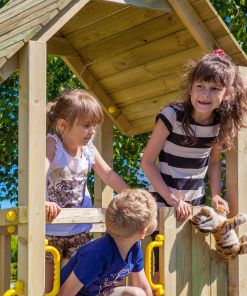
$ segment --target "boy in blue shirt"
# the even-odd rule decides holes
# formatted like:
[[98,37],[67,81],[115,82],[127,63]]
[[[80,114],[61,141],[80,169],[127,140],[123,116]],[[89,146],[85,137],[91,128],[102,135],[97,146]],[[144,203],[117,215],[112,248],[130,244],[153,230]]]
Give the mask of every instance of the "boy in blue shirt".
[[[113,199],[106,210],[105,220],[107,233],[103,237],[83,245],[64,267],[61,272],[61,288],[57,296],[72,296],[76,295],[85,296],[107,295],[116,296],[152,296],[152,292],[144,272],[143,256],[140,244],[140,240],[149,235],[156,229],[157,223],[157,212],[156,203],[152,196],[147,191],[139,189],[129,189],[123,191]],[[129,275],[132,286],[121,286],[117,287],[117,283],[123,279]]]

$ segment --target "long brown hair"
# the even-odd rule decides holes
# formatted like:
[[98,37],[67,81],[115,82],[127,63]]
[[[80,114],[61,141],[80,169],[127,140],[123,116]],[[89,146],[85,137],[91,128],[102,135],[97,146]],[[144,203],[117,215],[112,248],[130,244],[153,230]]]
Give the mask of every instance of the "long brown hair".
[[89,93],[84,90],[76,89],[72,89],[70,90],[66,90],[59,94],[55,102],[48,102],[46,107],[47,121],[47,133],[58,133],[56,125],[57,124],[57,120],[62,119],[66,120],[69,124],[70,128],[74,124],[75,120],[79,120],[83,122],[86,122],[94,124],[101,124],[103,121],[103,112],[99,104],[95,98]]
[[185,100],[183,103],[185,114],[182,123],[183,128],[191,143],[196,143],[196,137],[195,132],[191,129],[190,124],[192,120],[192,115],[193,107],[191,102],[190,93],[191,87],[194,81],[201,81],[218,83],[227,88],[232,86],[235,90],[227,96],[229,96],[227,100],[223,100],[220,106],[214,112],[215,117],[219,123],[220,129],[217,139],[217,141],[224,150],[232,148],[233,140],[236,136],[238,129],[244,126],[244,120],[247,110],[247,92],[239,73],[238,69],[232,61],[230,57],[226,55],[223,51],[219,50],[212,54],[204,55],[198,62],[190,62],[191,69],[187,77],[187,90]]

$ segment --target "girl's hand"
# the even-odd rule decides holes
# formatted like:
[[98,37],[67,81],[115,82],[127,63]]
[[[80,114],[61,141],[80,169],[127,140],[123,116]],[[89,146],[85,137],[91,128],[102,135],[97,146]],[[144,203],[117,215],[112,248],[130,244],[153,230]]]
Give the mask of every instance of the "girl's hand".
[[46,220],[49,220],[47,221],[52,222],[60,212],[61,210],[61,208],[54,202],[50,202],[46,201],[45,204]]
[[218,195],[216,195],[212,197],[212,206],[214,209],[218,206],[220,205],[223,206],[224,210],[225,208],[226,214],[229,214],[229,206],[227,201],[226,201]]
[[185,221],[192,213],[192,205],[191,205],[180,199],[179,198],[177,205],[174,206],[176,210],[176,215],[178,220]]

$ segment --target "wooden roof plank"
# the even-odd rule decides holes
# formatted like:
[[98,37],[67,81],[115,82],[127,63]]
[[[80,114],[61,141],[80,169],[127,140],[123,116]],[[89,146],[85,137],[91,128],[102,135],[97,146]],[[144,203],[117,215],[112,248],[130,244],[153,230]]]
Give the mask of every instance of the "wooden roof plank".
[[26,0],[24,1],[19,3],[13,6],[10,10],[2,13],[0,9],[0,24],[8,20],[9,19],[19,15],[21,13],[42,2],[46,2],[43,0],[34,0],[36,1],[30,0]]
[[0,13],[5,12],[7,10],[9,10],[16,5],[21,2],[25,1],[27,0],[11,0],[5,4],[0,10]]
[[127,70],[119,72],[111,76],[99,80],[99,83],[110,93],[118,91],[127,87],[130,87],[158,77],[164,76],[178,71],[183,68],[184,64],[190,59],[194,59],[198,58],[203,54],[199,46],[197,46],[190,49],[183,51],[167,56],[161,58],[141,65]]
[[84,8],[77,13],[74,17],[65,24],[61,30],[62,34],[65,36],[85,27],[93,24],[99,20],[108,17],[113,14],[114,14],[118,11],[127,8],[124,6],[113,3],[107,3],[107,4],[103,1],[90,1],[90,2],[86,4]]
[[70,4],[71,0],[59,0],[58,3],[58,10],[63,10],[66,6]]
[[164,0],[105,0],[105,2],[112,2],[122,4],[126,4],[134,6],[145,7],[150,9],[159,10],[160,10],[171,13],[173,10],[169,4],[168,1]]
[[155,124],[155,115],[150,115],[152,116],[146,116],[140,119],[138,119],[131,121],[131,126],[132,124],[133,128],[132,130],[129,130],[129,135],[134,135],[143,133],[148,132],[152,130]]
[[78,49],[87,46],[96,42],[100,40],[103,40],[113,35],[127,30],[148,21],[157,17],[161,15],[161,12],[151,11],[147,13],[146,9],[136,8],[131,8],[127,7],[119,12],[118,12],[110,17],[105,18],[97,23],[95,23],[80,30],[65,36],[73,45],[75,49]]
[[43,29],[32,39],[37,41],[46,42],[57,32],[81,9],[91,0],[71,0],[71,2],[58,14],[50,21],[48,25],[43,28]]
[[201,47],[206,53],[209,52],[213,51],[214,49],[218,47],[216,40],[214,38],[210,32],[199,17],[193,8],[187,0],[168,0],[170,4],[173,8],[176,13],[181,19],[182,21],[191,33],[195,39]]
[[[77,60],[73,59],[63,58],[64,61],[82,83],[84,87],[94,93],[95,95],[99,100],[105,113],[109,116],[119,129],[124,133],[124,132],[132,127],[128,121],[116,105],[101,86],[95,79],[93,76],[81,60]],[[108,108],[112,106],[114,106],[116,110],[113,114],[109,114]]]
[[136,26],[130,29],[105,39],[83,48],[79,51],[85,60],[102,60],[109,57],[139,46],[147,44],[154,40],[162,38],[168,35],[176,32],[184,28],[184,26],[179,19],[174,16],[166,14],[152,20]]
[[9,58],[19,50],[24,44],[24,43],[22,40],[20,41],[9,46],[8,45],[8,49],[4,48],[3,50],[0,50],[0,58],[5,57],[8,59]]
[[[22,35],[24,40],[26,37],[27,32],[34,30],[35,33],[38,31],[32,28],[36,28],[38,26],[40,29],[42,24],[44,25],[53,17],[58,13],[58,10],[54,9],[49,13],[46,13],[19,27],[7,33],[0,37],[0,43],[3,43],[7,42],[11,43],[12,38],[14,41],[17,37],[20,41]],[[0,45],[0,50],[1,48],[1,44]],[[30,38],[32,38],[33,34]]]
[[129,87],[113,93],[111,93],[111,97],[117,105],[122,107],[123,104],[128,104],[132,102],[140,102],[146,99],[153,97],[159,96],[165,93],[173,92],[179,90],[181,87],[181,83],[183,78],[182,75],[183,74],[179,68],[177,72],[163,77],[161,77],[147,81],[144,83],[139,84],[132,87]]
[[240,52],[234,54],[232,54],[231,57],[237,65],[247,66],[247,60],[244,55]]
[[[162,108],[162,107],[180,99],[181,99],[184,93],[184,90],[179,90],[174,92],[163,94],[159,96],[155,97],[151,97],[147,99],[141,101],[141,104],[146,107],[144,108],[140,108],[140,102],[134,102],[131,104],[121,107],[121,110],[126,117],[127,117],[130,122],[134,120],[148,116],[153,116],[154,119],[156,115]],[[135,127],[134,125],[133,128]]]
[[[136,47],[124,52],[108,58],[98,62],[94,58],[93,54],[97,54],[98,53],[93,53],[89,56],[80,51],[80,55],[82,56],[85,63],[89,64],[89,68],[93,73],[97,73],[97,78],[102,78],[134,67],[146,63],[150,62],[159,58],[173,54],[196,46],[197,44],[194,39],[188,31],[189,30],[182,30],[175,33],[153,41],[141,46]],[[105,57],[103,55],[102,59]]]
[[32,7],[31,8],[20,13],[17,16],[13,17],[2,23],[0,30],[0,36],[9,32],[43,15],[48,13],[57,8],[57,4],[53,2],[55,1],[53,0],[47,0],[47,1],[39,3],[39,4]]
[[203,22],[204,22],[216,16],[215,15],[215,14],[210,8],[204,0],[200,1],[198,1],[194,3],[191,3],[192,6],[197,14]]
[[229,55],[231,55],[240,51],[239,45],[238,45],[237,41],[235,41],[234,37],[229,35],[227,35],[217,39],[218,45],[219,43],[219,48],[225,49],[223,50]]
[[[5,57],[1,57],[3,58],[0,58],[0,69],[7,61],[7,59]],[[3,82],[5,80],[1,78],[2,76],[2,74],[0,74],[0,82]]]
[[6,62],[3,66],[3,63],[1,66],[1,59],[0,62],[0,82],[4,82],[18,67],[19,66],[19,62],[18,53],[17,53],[8,60],[5,57]]
[[213,18],[206,21],[205,20],[205,24],[212,34],[216,40],[222,37],[229,34],[228,33],[226,30],[219,21],[217,17],[215,17]]

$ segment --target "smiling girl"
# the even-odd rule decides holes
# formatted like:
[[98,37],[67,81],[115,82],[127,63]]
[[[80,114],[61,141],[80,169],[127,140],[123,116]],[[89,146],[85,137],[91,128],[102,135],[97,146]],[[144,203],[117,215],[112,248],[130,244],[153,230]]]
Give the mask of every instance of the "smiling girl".
[[146,148],[142,160],[142,167],[151,183],[150,191],[154,195],[159,206],[171,206],[176,209],[177,219],[184,220],[191,214],[192,206],[205,204],[204,176],[208,173],[213,206],[220,204],[229,212],[228,203],[220,197],[221,193],[221,162],[220,157],[222,150],[230,149],[239,128],[243,126],[247,108],[247,98],[245,89],[237,68],[226,54],[221,50],[215,50],[213,54],[206,55],[193,65],[188,75],[187,90],[185,101],[172,104],[159,113],[156,118],[157,122]]

